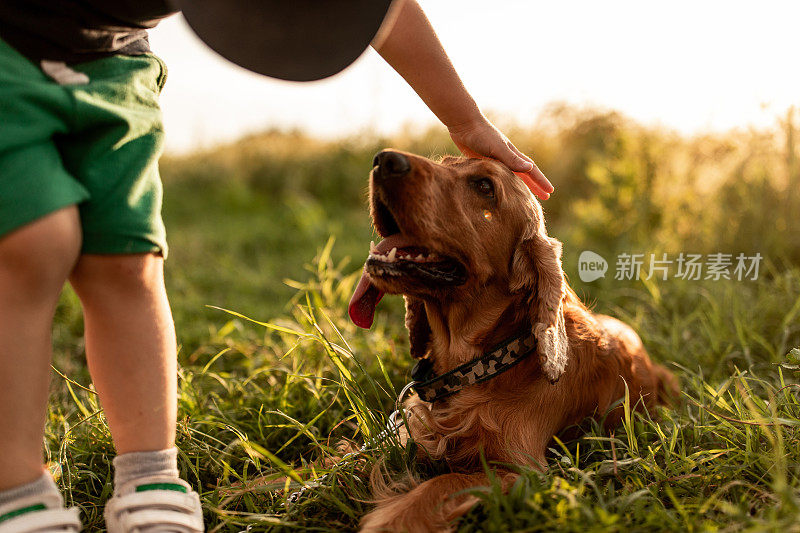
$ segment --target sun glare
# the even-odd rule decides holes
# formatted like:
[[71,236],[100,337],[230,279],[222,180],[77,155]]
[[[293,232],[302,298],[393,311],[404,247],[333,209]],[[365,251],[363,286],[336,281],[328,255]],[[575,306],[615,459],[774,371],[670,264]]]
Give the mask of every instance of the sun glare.
[[[788,107],[800,104],[800,70],[790,66],[797,61],[796,21],[800,19],[800,4],[789,1],[760,2],[684,1],[661,3],[628,1],[592,2],[587,0],[560,2],[505,1],[488,5],[476,0],[420,0],[469,90],[484,110],[503,123],[532,124],[543,107],[551,102],[615,109],[648,124],[659,124],[687,133],[772,124]],[[371,49],[352,67],[328,80],[306,84],[270,80],[240,69],[215,56],[193,35],[179,15],[165,21],[152,32],[152,49],[166,60],[171,73],[162,101],[168,133],[168,150],[183,151],[231,139],[250,132],[274,128],[299,128],[317,136],[332,137],[366,132],[392,133],[404,126],[427,126],[435,120],[411,89]]]

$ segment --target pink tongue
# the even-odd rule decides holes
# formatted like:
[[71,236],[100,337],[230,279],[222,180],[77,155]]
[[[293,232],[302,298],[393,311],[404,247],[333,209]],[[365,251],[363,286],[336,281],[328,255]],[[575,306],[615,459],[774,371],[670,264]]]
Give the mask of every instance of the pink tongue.
[[[362,328],[369,329],[373,322],[376,306],[385,293],[372,284],[369,274],[364,271],[351,299],[349,305],[349,315],[352,321],[358,326]],[[409,245],[410,241],[402,233],[397,233],[385,238],[376,245],[377,251],[382,254],[386,254],[390,252],[393,247],[402,248]]]
[[364,271],[351,299],[349,305],[349,315],[352,321],[358,326],[365,329],[369,329],[372,325],[376,306],[382,297],[384,293],[372,284],[368,273]]

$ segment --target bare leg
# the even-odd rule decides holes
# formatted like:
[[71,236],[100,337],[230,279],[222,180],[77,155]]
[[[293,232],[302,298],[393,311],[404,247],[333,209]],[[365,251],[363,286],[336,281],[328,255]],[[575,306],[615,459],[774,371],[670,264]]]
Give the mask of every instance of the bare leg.
[[77,207],[71,206],[50,214],[0,238],[0,436],[0,490],[9,488],[33,481],[43,474],[42,451],[51,357],[51,334],[52,320],[59,294],[78,257],[81,241],[81,231]]
[[81,256],[70,280],[82,303],[84,311],[86,347],[89,369],[106,415],[118,453],[163,450],[174,445],[177,403],[176,352],[175,332],[163,280],[163,259],[154,254],[108,255],[85,255]]

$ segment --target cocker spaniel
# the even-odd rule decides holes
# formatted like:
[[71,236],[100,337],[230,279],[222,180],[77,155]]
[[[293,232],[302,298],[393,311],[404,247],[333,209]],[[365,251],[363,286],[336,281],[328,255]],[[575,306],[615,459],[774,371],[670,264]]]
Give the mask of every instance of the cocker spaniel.
[[[443,531],[478,500],[463,489],[488,484],[480,456],[489,464],[521,464],[546,469],[545,451],[548,443],[557,432],[593,415],[610,427],[620,423],[623,408],[613,405],[629,391],[631,404],[639,408],[665,404],[678,393],[676,379],[663,367],[651,362],[637,334],[627,325],[611,317],[592,313],[567,284],[561,266],[561,242],[547,235],[541,207],[524,183],[506,167],[497,161],[446,157],[439,163],[408,153],[386,150],[376,156],[370,179],[371,218],[382,240],[372,248],[349,307],[351,319],[361,327],[370,327],[377,302],[384,293],[405,295],[411,355],[419,360],[413,374],[417,394],[405,401],[408,423],[401,436],[413,438],[419,447],[420,457],[446,461],[452,471],[397,492],[372,479],[377,507],[361,520],[363,531]],[[495,466],[505,485],[514,481],[515,473]]]

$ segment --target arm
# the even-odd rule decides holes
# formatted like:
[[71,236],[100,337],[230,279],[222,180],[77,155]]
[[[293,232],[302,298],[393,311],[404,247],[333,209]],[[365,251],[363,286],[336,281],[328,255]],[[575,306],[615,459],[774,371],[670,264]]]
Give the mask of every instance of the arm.
[[394,24],[389,21],[387,33],[378,36],[373,45],[380,55],[404,78],[441,122],[447,127],[454,142],[465,155],[472,157],[489,157],[499,160],[516,172],[539,198],[546,199],[553,190],[551,184],[531,159],[522,153],[498,130],[483,115],[461,81],[423,11],[415,0],[396,0],[401,4],[395,7]]

